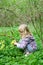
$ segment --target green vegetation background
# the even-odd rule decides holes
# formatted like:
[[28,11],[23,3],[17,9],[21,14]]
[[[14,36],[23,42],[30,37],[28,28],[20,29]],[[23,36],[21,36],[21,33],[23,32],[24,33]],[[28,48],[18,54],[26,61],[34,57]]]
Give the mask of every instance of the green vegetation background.
[[[3,46],[3,45],[0,44],[0,47],[1,48],[2,45],[3,48],[2,49],[0,49],[0,60],[0,65],[43,65],[43,51],[42,44],[38,36],[37,35],[33,26],[31,26],[32,28],[30,28],[30,29],[33,34],[33,36],[34,36],[38,46],[38,50],[35,52],[26,57],[24,56],[23,51],[24,50],[19,49],[12,44],[11,46],[12,39],[13,41],[14,39],[18,41],[19,41],[20,37],[18,30],[18,26],[14,26],[16,27],[0,27],[0,33],[2,36],[0,36],[0,43],[2,43],[5,45],[4,47]],[[3,36],[4,34],[7,36]],[[13,31],[13,35],[12,33]],[[4,39],[4,43],[3,41]],[[33,29],[33,30],[32,31],[32,29]],[[12,32],[11,33],[11,31],[12,31]],[[30,27],[30,26],[29,26],[29,27]],[[3,35],[2,35],[2,34],[3,34]]]
[[[43,48],[40,38],[42,34],[42,40],[43,38],[43,0],[0,0],[0,65],[43,65]],[[18,41],[19,41],[20,37],[18,30],[18,25],[22,23],[27,23],[30,30],[35,38],[36,41],[38,46],[38,50],[35,52],[26,57],[24,56],[23,51],[23,50],[17,48],[13,45],[11,45],[12,40],[14,40],[14,39]],[[35,29],[38,29],[37,30],[40,37],[38,37],[37,33]],[[34,22],[35,26],[35,28],[34,27],[32,22]],[[41,27],[40,25],[41,23]]]
[[[0,0],[0,26],[14,26],[14,25],[19,25],[20,23],[27,23],[28,24],[29,22],[32,22],[32,21],[35,22],[36,26],[39,28],[40,22],[41,22],[41,28],[43,23],[43,0]],[[17,24],[16,24],[17,23]],[[39,24],[38,23],[39,23]],[[37,25],[38,24],[38,25]]]

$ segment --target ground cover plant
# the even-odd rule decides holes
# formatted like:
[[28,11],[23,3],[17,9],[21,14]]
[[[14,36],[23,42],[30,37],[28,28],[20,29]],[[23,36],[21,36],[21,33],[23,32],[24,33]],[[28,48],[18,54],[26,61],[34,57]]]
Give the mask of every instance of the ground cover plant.
[[19,41],[20,37],[18,30],[18,26],[14,26],[16,27],[5,27],[7,28],[3,27],[0,27],[0,65],[43,65],[43,50],[41,42],[35,31],[33,27],[32,26],[33,30],[33,32],[31,28],[30,29],[35,37],[36,43],[37,41],[38,48],[39,49],[35,52],[26,57],[25,56],[24,57],[23,50],[19,49],[15,46],[12,44],[11,43],[13,39],[14,41],[14,39],[18,41]]
[[[0,0],[0,65],[43,65],[43,0]],[[18,30],[18,25],[22,24],[20,23],[24,23],[28,24],[28,26],[33,35],[34,36],[37,43],[38,49],[37,51],[33,53],[26,57],[24,55],[23,50],[19,49],[15,46],[14,46],[12,42],[15,40],[19,41],[20,37]]]

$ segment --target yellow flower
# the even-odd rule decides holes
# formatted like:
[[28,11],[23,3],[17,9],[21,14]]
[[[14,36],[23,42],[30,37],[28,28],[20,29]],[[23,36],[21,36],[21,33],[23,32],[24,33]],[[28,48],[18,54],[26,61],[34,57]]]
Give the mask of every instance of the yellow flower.
[[0,49],[1,51],[3,49],[5,45],[3,43]]
[[1,39],[0,44],[1,45],[0,49],[1,51],[4,47],[5,45],[4,42],[6,41],[2,40]]
[[12,40],[11,44],[17,43],[16,42],[16,40]]

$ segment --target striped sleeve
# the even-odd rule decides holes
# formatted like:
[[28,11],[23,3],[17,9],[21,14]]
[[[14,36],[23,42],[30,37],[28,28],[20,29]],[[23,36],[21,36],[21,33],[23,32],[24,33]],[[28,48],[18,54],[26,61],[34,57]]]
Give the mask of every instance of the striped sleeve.
[[23,49],[26,47],[29,41],[29,38],[23,38],[25,39],[21,39],[19,42],[19,44],[17,44],[17,47]]

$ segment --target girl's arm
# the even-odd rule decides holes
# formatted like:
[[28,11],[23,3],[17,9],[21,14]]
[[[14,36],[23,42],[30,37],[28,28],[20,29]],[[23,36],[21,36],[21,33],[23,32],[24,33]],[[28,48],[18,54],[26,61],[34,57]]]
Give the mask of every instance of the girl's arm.
[[15,43],[14,45],[15,45],[19,48],[24,49],[28,43],[29,42],[29,38],[25,38],[25,39],[19,41],[19,43]]

